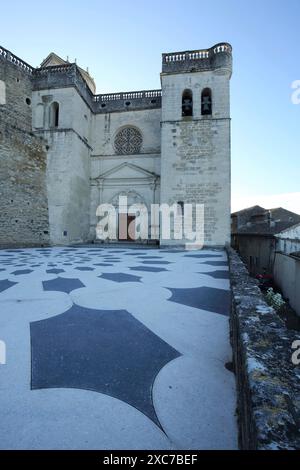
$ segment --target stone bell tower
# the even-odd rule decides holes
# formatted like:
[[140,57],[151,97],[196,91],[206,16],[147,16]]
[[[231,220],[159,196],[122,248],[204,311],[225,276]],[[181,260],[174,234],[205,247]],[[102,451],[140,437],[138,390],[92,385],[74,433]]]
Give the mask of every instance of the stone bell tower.
[[[223,246],[230,242],[230,107],[229,86],[232,70],[232,47],[227,43],[220,43],[209,49],[193,51],[163,54],[161,79],[162,87],[161,159],[161,203],[173,204],[178,202],[181,206],[185,203],[204,204],[204,244],[208,246]],[[161,244],[169,244],[174,242],[161,239]]]

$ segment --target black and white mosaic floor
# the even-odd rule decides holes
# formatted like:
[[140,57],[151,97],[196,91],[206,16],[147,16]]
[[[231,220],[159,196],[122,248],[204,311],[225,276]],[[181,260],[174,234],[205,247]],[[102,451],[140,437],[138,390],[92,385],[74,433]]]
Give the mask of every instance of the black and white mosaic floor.
[[0,366],[0,448],[17,449],[231,449],[237,448],[237,431],[234,413],[236,400],[234,377],[223,365],[231,359],[228,318],[230,301],[227,258],[225,252],[215,250],[189,251],[120,247],[87,247],[0,250],[0,339],[6,343],[7,363]]

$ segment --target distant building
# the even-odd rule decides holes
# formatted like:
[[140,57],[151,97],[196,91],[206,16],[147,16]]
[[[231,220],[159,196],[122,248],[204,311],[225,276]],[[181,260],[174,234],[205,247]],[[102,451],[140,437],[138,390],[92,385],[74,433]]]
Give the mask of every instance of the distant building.
[[300,222],[300,215],[282,208],[266,209],[258,205],[233,213],[231,217],[232,246],[239,251],[242,258],[247,265],[251,274],[255,275],[265,271],[269,274],[273,273],[274,260],[276,251],[281,248],[284,243],[290,243],[287,238],[293,236],[294,231]]
[[277,243],[276,246],[276,250],[283,253],[287,255],[294,253],[300,252],[300,223],[281,231],[280,233],[276,234]]
[[275,282],[282,292],[285,298],[288,299],[289,303],[294,310],[300,315],[300,223],[287,229],[276,235],[277,242],[276,245],[276,250],[274,262],[273,273]]

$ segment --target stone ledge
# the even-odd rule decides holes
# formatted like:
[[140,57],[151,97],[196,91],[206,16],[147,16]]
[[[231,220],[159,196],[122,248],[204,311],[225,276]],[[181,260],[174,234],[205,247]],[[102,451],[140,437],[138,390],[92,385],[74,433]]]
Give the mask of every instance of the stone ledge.
[[275,450],[300,449],[300,365],[293,365],[291,357],[294,351],[291,346],[293,342],[300,339],[300,334],[292,330],[288,330],[273,308],[266,303],[255,279],[251,278],[245,266],[237,254],[233,249],[228,248],[228,252],[232,293],[232,309],[230,321],[231,338],[234,366],[236,374],[238,401],[239,439],[241,449]]

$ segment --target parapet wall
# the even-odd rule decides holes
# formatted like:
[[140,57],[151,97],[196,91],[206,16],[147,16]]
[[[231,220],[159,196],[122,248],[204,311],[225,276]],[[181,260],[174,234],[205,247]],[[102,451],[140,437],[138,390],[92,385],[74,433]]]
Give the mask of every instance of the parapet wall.
[[0,46],[0,53],[1,67],[9,67],[13,66],[17,72],[27,77],[27,81],[30,81],[34,91],[51,88],[56,88],[75,87],[81,96],[90,108],[93,113],[104,113],[161,108],[161,90],[147,90],[94,95],[91,91],[83,77],[75,62],[62,65],[38,68],[34,68],[21,59],[16,56],[6,49]]
[[93,105],[95,113],[104,113],[117,111],[118,112],[123,111],[127,111],[143,109],[152,109],[161,108],[161,98],[162,94],[161,90],[146,90],[142,91],[138,91],[115,93],[110,94],[94,95],[93,100],[94,104]]
[[[0,46],[0,57],[2,62],[6,61],[15,66],[20,72],[27,74],[31,78],[33,86],[33,90],[40,90],[50,88],[61,88],[74,86],[93,112],[94,113],[106,113],[161,108],[161,90],[152,90],[136,91],[94,95],[85,81],[79,68],[75,63],[69,63],[62,65],[38,68],[34,68],[4,48]],[[232,49],[229,43],[220,43],[211,48],[202,50],[170,53],[162,55],[162,73],[176,73],[214,70],[222,68],[228,69],[231,74],[232,62]]]
[[273,309],[266,304],[255,279],[251,278],[245,266],[235,251],[230,248],[228,250],[232,294],[231,337],[237,385],[238,401],[239,437],[241,449],[262,450],[300,449],[300,365],[294,365],[292,361],[292,343],[300,338],[300,334],[292,330],[287,330],[284,324]]
[[230,44],[226,43],[220,43],[208,49],[168,53],[162,54],[162,73],[186,73],[200,71],[214,70],[222,67],[228,68],[231,72],[232,66],[232,48]]
[[76,64],[66,64],[68,65],[54,66],[36,69],[33,74],[33,84],[34,90],[38,90],[50,88],[61,88],[74,86],[86,103],[94,113],[105,113],[149,109],[161,108],[161,90],[147,90],[93,95],[81,74],[79,69]]
[[32,131],[32,111],[31,107],[32,85],[32,69],[29,69],[29,66],[16,57],[4,49],[0,47],[0,79],[4,85],[5,93],[5,101],[1,101],[0,108],[0,120],[27,131]]

